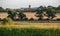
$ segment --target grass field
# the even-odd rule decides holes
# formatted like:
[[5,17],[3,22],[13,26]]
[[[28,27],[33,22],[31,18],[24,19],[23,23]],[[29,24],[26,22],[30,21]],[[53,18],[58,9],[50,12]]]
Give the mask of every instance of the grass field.
[[0,36],[60,36],[60,23],[34,23],[24,22],[21,22],[17,23],[8,25],[10,24],[2,25],[0,25]]
[[0,36],[60,36],[60,29],[39,29],[33,28],[35,29],[31,28],[10,28],[0,27]]

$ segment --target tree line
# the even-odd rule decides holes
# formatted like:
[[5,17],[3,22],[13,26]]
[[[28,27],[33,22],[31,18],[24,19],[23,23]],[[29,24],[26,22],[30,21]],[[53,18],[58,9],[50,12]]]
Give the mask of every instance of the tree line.
[[[29,10],[30,12],[33,12],[33,10],[34,10],[34,12],[36,12],[36,15],[35,16],[38,17],[38,20],[43,20],[43,18],[45,16],[49,17],[46,20],[53,20],[54,17],[56,17],[56,13],[60,13],[60,5],[58,7],[48,6],[47,8],[46,6],[41,6],[36,9],[33,9],[33,10]],[[22,20],[25,20],[25,21],[28,20],[28,19],[25,14],[22,13],[26,12],[25,10],[24,11],[23,10],[20,10],[19,9],[17,10],[17,9],[14,9],[14,10],[13,9],[7,8],[5,10],[4,8],[0,7],[0,12],[7,12],[9,15],[8,17],[11,18],[12,20],[16,20],[15,17],[16,15],[18,15],[19,19],[17,19],[17,20],[21,20],[22,21]],[[35,20],[33,18],[29,19],[29,20]],[[19,12],[19,14],[16,13]],[[19,10],[19,11],[18,11]],[[22,11],[23,11],[23,12]]]

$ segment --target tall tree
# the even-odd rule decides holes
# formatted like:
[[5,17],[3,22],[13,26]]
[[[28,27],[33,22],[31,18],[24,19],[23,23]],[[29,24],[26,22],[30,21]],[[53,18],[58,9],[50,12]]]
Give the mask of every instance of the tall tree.
[[7,17],[10,17],[13,21],[15,16],[16,16],[16,12],[11,10],[8,10],[8,12],[9,16]]
[[37,11],[36,15],[37,14],[36,16],[40,18],[37,20],[42,20],[43,18],[43,12],[44,8],[45,7],[41,6],[35,11]]
[[60,4],[57,8],[57,10],[60,10]]
[[5,12],[5,9],[2,7],[0,7],[0,12]]
[[19,12],[19,18],[20,20],[24,20],[26,17],[26,15],[21,12],[20,14]]
[[52,7],[48,7],[47,10],[47,12],[46,12],[48,16],[48,19],[52,20],[55,16],[56,10]]

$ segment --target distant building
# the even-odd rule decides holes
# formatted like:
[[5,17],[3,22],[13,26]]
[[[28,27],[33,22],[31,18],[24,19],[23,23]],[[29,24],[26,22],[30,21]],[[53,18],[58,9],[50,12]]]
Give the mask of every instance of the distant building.
[[29,9],[31,9],[31,5],[29,5]]
[[19,10],[31,10],[31,5],[29,5],[28,8],[22,8]]

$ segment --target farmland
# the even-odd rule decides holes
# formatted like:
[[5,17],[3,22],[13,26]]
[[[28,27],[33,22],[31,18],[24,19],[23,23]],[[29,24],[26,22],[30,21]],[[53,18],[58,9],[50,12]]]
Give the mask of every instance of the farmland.
[[13,24],[8,25],[10,24],[2,25],[0,25],[0,27],[13,27],[24,28],[55,28],[60,29],[60,23],[38,23],[26,22],[16,22]]
[[[24,12],[24,13],[28,19],[33,18],[37,20],[39,18],[35,16],[36,14],[36,12],[32,13],[34,12]],[[8,15],[8,13],[0,13],[0,18],[2,19],[7,17]],[[60,18],[60,14],[58,13],[57,13],[55,18],[58,19]],[[49,17],[45,16],[43,18],[45,19]],[[17,14],[16,18],[19,18]]]
[[[43,7],[43,6],[38,7],[37,9],[32,10],[33,8],[31,8],[29,7],[29,8],[23,8],[24,10],[20,10],[20,9],[4,9],[4,8],[0,7],[1,9],[0,11],[1,13],[0,13],[0,36],[60,36],[60,6],[57,7],[49,6],[48,7]],[[6,11],[5,13],[4,12],[2,12],[4,10]],[[35,11],[33,12],[33,11]],[[6,12],[8,12],[6,13]],[[28,9],[28,10],[27,9]]]
[[[8,20],[10,22],[6,23],[8,24],[2,25],[2,23],[0,23],[0,36],[56,36],[60,36],[60,21],[52,21],[54,22],[50,21],[49,22],[47,21],[12,21]],[[33,13],[28,14],[27,12],[26,15],[27,13],[27,17],[31,18],[33,18],[31,17],[36,18]],[[60,18],[60,17],[59,16],[59,18]],[[12,23],[13,22],[13,25]],[[59,22],[59,23],[58,24],[58,22]],[[9,24],[10,23],[12,24]],[[3,35],[3,34],[4,34],[5,35]]]
[[[60,36],[60,23],[33,23],[29,22],[31,23],[27,22],[20,22],[18,23],[16,25],[14,24],[7,25],[9,24],[4,25],[0,25],[0,36],[56,36]],[[4,34],[5,35],[3,35],[3,34]]]

